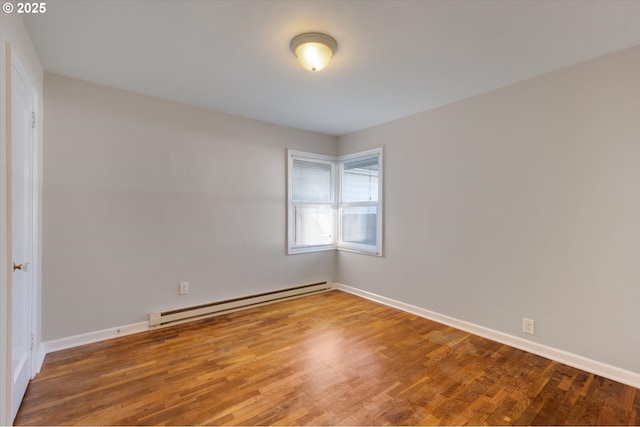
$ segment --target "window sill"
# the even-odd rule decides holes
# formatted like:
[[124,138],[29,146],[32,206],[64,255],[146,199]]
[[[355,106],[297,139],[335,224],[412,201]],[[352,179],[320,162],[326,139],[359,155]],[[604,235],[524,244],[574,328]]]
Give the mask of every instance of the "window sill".
[[326,245],[322,246],[313,246],[305,247],[289,248],[287,254],[289,255],[293,255],[305,253],[328,251],[336,250],[337,249],[335,245]]
[[368,251],[360,250],[352,248],[344,247],[337,247],[336,250],[343,252],[355,253],[365,255],[377,257],[383,257],[382,253],[381,252],[373,251]]
[[377,252],[365,251],[351,248],[334,246],[319,246],[317,247],[311,247],[291,249],[288,250],[287,255],[294,255],[308,253],[328,251],[339,251],[359,254],[377,257],[383,257],[382,253]]

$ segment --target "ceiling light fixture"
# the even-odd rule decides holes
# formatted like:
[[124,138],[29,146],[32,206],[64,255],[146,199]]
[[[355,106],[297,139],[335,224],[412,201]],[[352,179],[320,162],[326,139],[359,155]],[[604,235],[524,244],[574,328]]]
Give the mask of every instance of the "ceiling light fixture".
[[321,70],[326,67],[330,59],[337,49],[337,43],[335,39],[325,34],[313,32],[300,34],[292,39],[290,45],[292,51],[297,58],[300,65],[306,69],[314,72]]

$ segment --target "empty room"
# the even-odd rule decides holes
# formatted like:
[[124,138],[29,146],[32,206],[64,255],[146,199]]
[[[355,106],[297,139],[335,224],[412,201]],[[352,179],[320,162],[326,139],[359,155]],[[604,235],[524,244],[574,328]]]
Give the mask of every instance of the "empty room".
[[0,25],[0,425],[640,425],[640,1],[378,0],[51,0],[32,2],[3,0]]

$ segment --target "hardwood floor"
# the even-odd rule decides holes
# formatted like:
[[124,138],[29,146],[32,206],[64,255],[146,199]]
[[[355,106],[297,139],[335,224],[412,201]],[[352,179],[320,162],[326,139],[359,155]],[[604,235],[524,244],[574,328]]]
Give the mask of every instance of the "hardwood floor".
[[632,425],[640,424],[640,390],[339,291],[327,293],[238,312],[203,321],[92,344],[47,355],[42,371],[30,385],[16,420],[17,425],[273,425],[465,425],[603,425],[607,424]]

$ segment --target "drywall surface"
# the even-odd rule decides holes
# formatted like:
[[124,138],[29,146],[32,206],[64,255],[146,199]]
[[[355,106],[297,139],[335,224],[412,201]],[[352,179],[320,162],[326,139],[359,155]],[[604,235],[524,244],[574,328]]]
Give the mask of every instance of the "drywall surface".
[[[640,48],[632,48],[442,107],[339,138],[339,155],[384,146],[384,243],[384,258],[340,252],[338,262],[338,281],[358,288],[635,372],[640,372],[640,128]],[[536,320],[536,335],[522,334],[522,317]]]
[[[336,252],[286,255],[286,148],[336,155],[336,138],[214,112],[54,75],[45,74],[45,124],[44,179],[43,336],[46,341],[146,320],[148,312],[241,296],[335,277]],[[189,282],[190,293],[185,296],[178,296],[178,283]]]

